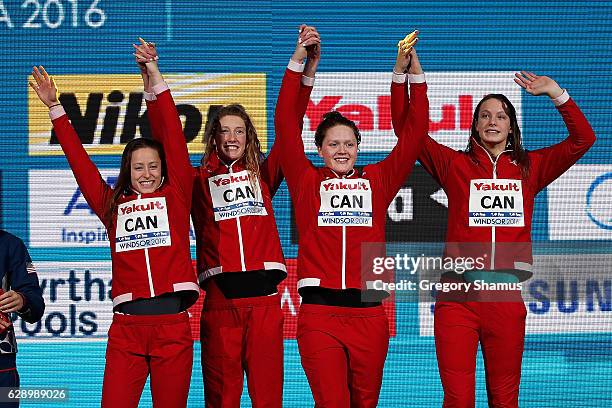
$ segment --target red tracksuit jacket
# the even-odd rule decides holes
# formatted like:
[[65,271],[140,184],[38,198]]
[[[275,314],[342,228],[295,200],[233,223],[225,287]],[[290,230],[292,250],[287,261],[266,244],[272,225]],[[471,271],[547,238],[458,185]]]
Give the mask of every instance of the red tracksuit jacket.
[[228,165],[221,161],[215,151],[208,159],[206,164],[196,169],[196,180],[192,214],[197,240],[198,270],[200,282],[219,273],[261,270],[278,270],[283,272],[283,279],[286,275],[286,268],[273,211],[272,198],[282,180],[276,149],[273,146],[267,158],[260,166],[260,179],[257,186],[259,191],[253,189],[243,159]]
[[[273,271],[280,271],[283,280],[286,276],[287,272],[273,211],[272,199],[283,179],[279,160],[280,150],[273,145],[267,157],[260,165],[259,191],[253,191],[243,159],[226,165],[214,152],[204,165],[191,170],[195,177],[192,208],[191,212],[196,236],[197,267],[200,284],[212,276],[222,273],[262,270]],[[160,121],[152,121],[154,117],[177,115],[175,106],[164,105],[160,99],[156,102],[147,102],[153,129],[164,126]],[[296,108],[304,114],[306,110],[312,88],[311,86],[301,86]],[[180,140],[184,143],[182,132]],[[159,88],[154,91],[159,94]]]
[[305,156],[300,125],[302,118],[296,107],[300,82],[300,74],[287,68],[284,76],[276,108],[275,123],[277,138],[276,142],[281,151],[281,162],[295,209],[296,219],[299,235],[298,272],[298,289],[308,286],[318,286],[334,289],[363,289],[361,281],[361,243],[385,243],[385,225],[388,206],[410,173],[420,149],[420,141],[428,132],[428,104],[426,84],[413,84],[411,88],[414,102],[410,105],[409,120],[401,138],[387,158],[378,163],[365,166],[361,172],[355,170],[340,179],[330,168],[316,168]]
[[[594,143],[595,135],[587,120],[574,101],[565,93],[557,107],[570,133],[564,141],[549,147],[528,152],[530,165],[528,178],[522,178],[520,167],[513,162],[509,151],[504,151],[494,160],[482,146],[472,139],[473,154],[457,151],[438,143],[428,136],[424,140],[424,146],[418,158],[423,167],[438,181],[448,195],[448,206],[447,255],[456,256],[475,251],[486,255],[485,267],[489,269],[512,269],[521,271],[522,280],[532,275],[531,234],[532,213],[536,194],[561,175],[579,159]],[[396,130],[401,129],[410,105],[406,93],[406,84],[393,83],[391,96],[393,125]],[[458,243],[481,243],[464,245]]]
[[[164,149],[167,160],[168,177],[154,193],[138,194],[131,190],[124,193],[118,203],[117,209],[109,222],[106,212],[114,191],[101,177],[95,165],[88,156],[62,107],[58,106],[51,109],[50,114],[56,134],[80,188],[89,205],[106,227],[111,249],[113,283],[112,288],[113,306],[140,298],[149,298],[168,293],[179,292],[184,295],[188,306],[197,300],[199,289],[191,262],[189,236],[189,212],[191,203],[193,180],[192,171],[184,141],[176,137],[164,138]],[[167,91],[158,96],[160,102],[173,106],[171,94]],[[176,132],[180,122],[177,117],[178,124],[165,127],[168,132]]]

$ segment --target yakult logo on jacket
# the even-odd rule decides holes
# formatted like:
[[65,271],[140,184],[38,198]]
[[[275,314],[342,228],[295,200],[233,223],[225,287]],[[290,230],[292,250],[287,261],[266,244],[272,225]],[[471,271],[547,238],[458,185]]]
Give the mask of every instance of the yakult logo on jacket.
[[[314,141],[314,133],[324,114],[332,110],[336,110],[356,123],[363,135],[360,152],[388,152],[395,146],[397,138],[393,131],[391,116],[390,94],[391,72],[338,72],[317,74],[317,83],[312,92],[305,118],[303,136],[305,148],[308,152],[316,152]],[[426,74],[430,107],[429,133],[436,140],[456,150],[464,149],[467,144],[474,108],[483,96],[490,93],[502,93],[507,96],[516,108],[519,124],[521,124],[521,101],[520,88],[513,81],[513,72],[437,72]],[[357,92],[355,86],[356,82],[360,85]]]
[[248,174],[242,174],[242,171],[239,176],[237,176],[233,174],[231,174],[227,176],[220,176],[216,179],[212,180],[213,182],[217,187],[227,185],[233,183],[237,183],[242,181],[246,181],[250,180]]
[[477,191],[520,191],[519,184],[515,182],[503,183],[492,182],[490,183],[473,183]]
[[362,182],[354,183],[348,183],[340,181],[338,182],[323,183],[323,188],[324,186],[325,191],[346,190],[360,190],[369,191],[369,183]]
[[154,199],[146,204],[132,204],[125,207],[120,207],[121,215],[130,214],[133,212],[138,212],[147,211],[155,209],[159,209],[160,210],[165,208],[165,205],[159,200]]

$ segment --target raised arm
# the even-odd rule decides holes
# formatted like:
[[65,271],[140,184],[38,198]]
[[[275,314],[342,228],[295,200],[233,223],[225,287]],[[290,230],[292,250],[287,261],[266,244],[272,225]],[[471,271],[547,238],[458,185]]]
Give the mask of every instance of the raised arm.
[[[425,76],[415,49],[411,47],[407,54],[403,53],[400,46],[394,68],[391,86],[391,110],[393,127],[397,136],[412,134],[404,129],[417,119],[413,116],[416,111],[409,109],[411,104],[408,92],[408,81],[410,85],[410,93],[413,94],[415,88],[425,81]],[[427,134],[422,140],[422,149],[419,154],[418,159],[422,166],[443,186],[446,179],[452,158],[459,153],[450,148],[438,143]]]
[[539,76],[529,72],[522,71],[515,74],[515,82],[530,94],[535,96],[548,95],[562,116],[569,133],[568,137],[563,141],[549,147],[530,152],[529,156],[532,161],[530,171],[534,171],[537,192],[544,188],[566,171],[583,156],[594,143],[596,138],[594,132],[586,118],[569,94],[564,90],[551,78],[544,76]]
[[408,117],[410,113],[409,108],[409,96],[407,92],[406,82],[407,72],[410,71],[410,83],[425,82],[424,74],[419,62],[414,47],[418,41],[418,30],[415,30],[398,43],[398,50],[395,65],[393,69],[393,74],[391,86],[391,92],[393,96],[394,90],[397,94],[395,99],[398,103],[392,103],[391,107],[392,111],[392,123],[397,137],[401,134],[401,130],[406,123],[413,119]]
[[315,27],[303,25],[300,28],[300,40],[303,45],[298,51],[299,55],[293,55],[297,58],[301,58],[302,52],[301,48],[306,48],[306,61],[302,77],[297,109],[297,113],[301,128],[303,128],[303,120],[307,110],[314,84],[316,74],[320,60],[322,43],[318,32]]
[[285,72],[278,97],[275,114],[275,123],[276,137],[275,144],[279,156],[282,169],[292,194],[299,192],[299,182],[308,170],[314,170],[314,168],[304,153],[304,147],[301,134],[305,109],[300,108],[300,96],[304,101],[304,92],[302,88],[302,73],[305,67],[304,61],[307,56],[307,47],[318,47],[319,43],[318,34],[314,35],[313,30],[307,30],[305,26],[301,26],[297,46]]
[[59,142],[65,154],[80,189],[89,205],[101,220],[106,219],[106,210],[112,194],[112,190],[102,178],[97,168],[89,157],[68,118],[64,109],[58,101],[57,89],[54,81],[41,65],[39,68],[34,67],[32,73],[34,80],[29,82],[41,101],[49,108],[49,114]]
[[[146,62],[150,59],[154,60],[158,59],[155,43],[150,43],[146,42],[141,38],[139,37],[140,45],[132,44],[137,51],[133,53],[143,81],[143,94],[147,107],[147,118],[150,125],[150,130],[154,139],[161,140],[161,136],[155,133],[162,129],[161,116],[159,112],[158,105],[154,103],[157,99],[152,89],[151,82],[147,69]],[[153,50],[151,56],[147,54],[144,62],[142,56],[139,56],[138,50],[140,46],[142,49],[143,42],[151,49]]]
[[[314,27],[309,27],[304,25],[300,27],[300,34],[309,32],[310,46],[306,47],[307,57],[301,79],[299,94],[297,100],[296,113],[299,123],[299,130],[301,135],[303,128],[303,120],[307,110],[310,97],[313,88],[316,72],[320,61],[321,47],[320,36]],[[282,170],[280,161],[282,154],[280,149],[276,147],[276,142],[272,147],[262,169],[262,173],[267,179],[270,190],[274,194],[280,185],[284,177]]]
[[[169,89],[158,67],[158,56],[154,43],[148,43],[139,37],[140,45],[134,45],[136,59],[139,64],[145,64],[146,70],[146,75],[143,74],[143,81],[147,103],[149,119],[153,136],[163,144],[169,176],[173,184],[179,187],[184,192],[184,197],[191,201],[194,173],[190,160],[182,125],[176,106]],[[150,89],[147,93],[147,84]]]
[[427,85],[425,82],[411,83],[411,102],[409,105],[407,115],[411,120],[406,120],[400,132],[397,144],[386,158],[378,164],[380,170],[382,183],[385,188],[386,200],[390,201],[405,181],[412,169],[420,152],[423,145],[423,140],[428,137],[429,113],[429,104],[427,94]]

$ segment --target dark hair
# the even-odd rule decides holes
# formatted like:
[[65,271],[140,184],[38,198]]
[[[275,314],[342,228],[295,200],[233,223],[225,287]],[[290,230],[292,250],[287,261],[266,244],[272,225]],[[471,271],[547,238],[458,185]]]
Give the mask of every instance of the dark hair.
[[157,151],[161,161],[162,177],[167,180],[167,166],[163,146],[159,141],[149,138],[141,137],[130,141],[126,144],[122,154],[121,164],[119,173],[112,197],[108,207],[107,220],[111,221],[119,200],[122,195],[129,194],[131,186],[131,167],[132,153],[137,150],[144,148],[151,148]]
[[343,125],[351,128],[356,138],[358,146],[361,141],[361,136],[360,132],[355,123],[351,120],[345,117],[340,113],[336,111],[330,111],[323,116],[323,119],[317,127],[315,134],[315,143],[318,148],[322,147],[323,141],[328,130],[333,127],[339,125]]
[[220,132],[221,128],[220,120],[226,116],[235,116],[239,117],[245,122],[246,130],[246,141],[244,157],[245,157],[245,167],[249,172],[249,177],[252,183],[260,177],[259,163],[263,160],[264,156],[262,152],[255,127],[250,117],[243,106],[239,104],[231,104],[222,107],[218,110],[213,118],[207,123],[205,133],[205,152],[201,160],[201,164],[205,165],[210,156],[215,149],[215,136]]
[[[474,111],[471,128],[471,138],[482,145],[479,133],[476,129],[481,106],[486,101],[490,99],[495,99],[501,102],[504,112],[508,115],[510,122],[511,132],[507,140],[506,150],[512,150],[511,157],[521,168],[521,173],[524,178],[528,176],[529,172],[529,158],[526,151],[522,145],[521,132],[519,127],[515,108],[507,97],[502,94],[488,94],[479,102]],[[473,146],[470,140],[465,151],[469,154],[473,154]]]

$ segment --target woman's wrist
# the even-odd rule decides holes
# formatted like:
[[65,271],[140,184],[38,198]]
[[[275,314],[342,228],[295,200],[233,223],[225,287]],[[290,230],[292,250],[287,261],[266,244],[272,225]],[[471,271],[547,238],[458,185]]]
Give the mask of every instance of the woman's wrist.
[[393,69],[393,72],[396,74],[405,74],[407,70],[408,67],[405,67],[399,66],[396,64]]
[[557,87],[549,92],[548,95],[551,99],[555,99],[557,98],[563,94],[563,90],[561,87],[557,86]]

